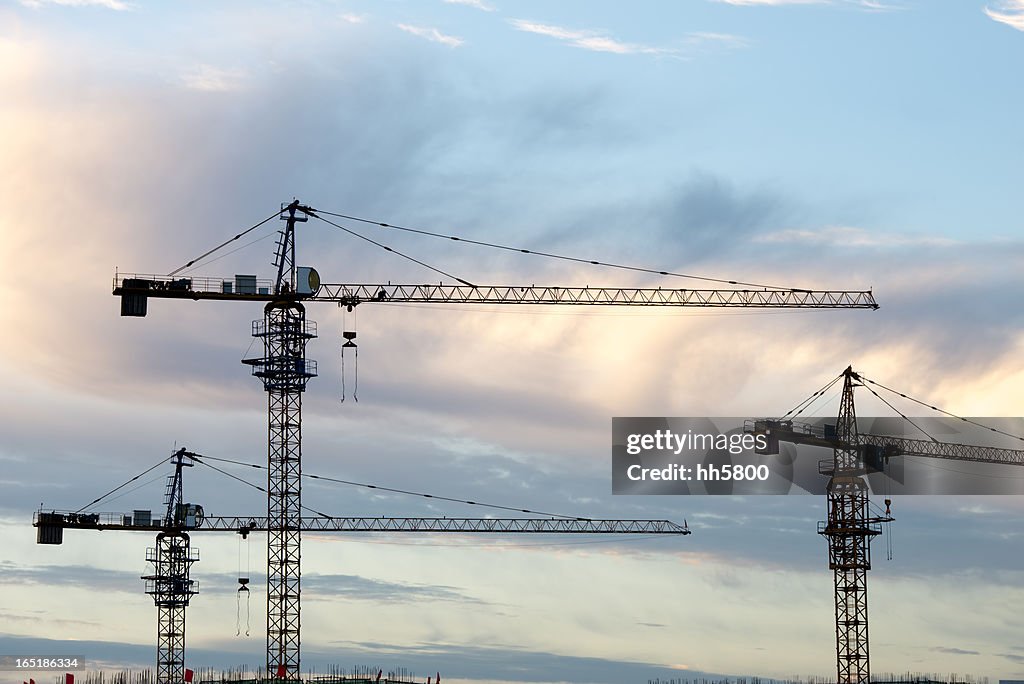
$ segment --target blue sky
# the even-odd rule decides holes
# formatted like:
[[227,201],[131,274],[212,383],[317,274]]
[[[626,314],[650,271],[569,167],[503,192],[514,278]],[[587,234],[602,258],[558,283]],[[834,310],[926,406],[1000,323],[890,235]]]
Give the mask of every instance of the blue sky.
[[[783,413],[847,367],[962,415],[1024,416],[1020,293],[1024,259],[1021,219],[1024,2],[904,0],[689,0],[677,3],[438,1],[240,2],[25,1],[0,6],[0,261],[5,286],[0,290],[0,417],[0,652],[43,639],[80,640],[86,656],[115,666],[151,662],[155,611],[141,588],[147,535],[68,533],[64,547],[36,547],[29,521],[37,506],[76,508],[184,444],[200,453],[258,463],[265,459],[263,393],[241,364],[259,307],[155,300],[146,319],[121,319],[109,288],[114,271],[167,273],[297,197],[315,207],[504,244],[710,276],[806,287],[874,288],[881,310],[807,313],[552,310],[400,306],[310,309],[322,333],[309,352],[322,368],[305,399],[304,459],[309,472],[482,501],[608,517],[686,518],[695,533],[684,539],[581,544],[576,540],[470,539],[309,538],[304,547],[304,651],[307,663],[398,664],[455,681],[622,682],[689,672],[783,676],[833,672],[832,591],[824,543],[814,532],[825,502],[812,497],[612,497],[608,459],[611,416],[763,416]],[[879,542],[870,584],[874,672],[945,672],[1024,679],[1022,502],[1004,497],[906,497],[894,503],[893,562]],[[477,283],[680,286],[631,274],[543,260],[409,235],[362,229],[395,248]],[[263,647],[258,608],[249,640],[235,636],[237,540],[206,536],[195,572],[204,589],[189,613],[190,649],[197,664],[261,663]],[[326,282],[432,282],[436,275],[312,221],[299,234],[299,261],[316,266]],[[303,501],[338,515],[478,515],[478,510],[311,484]],[[259,512],[260,498],[212,473],[189,472],[189,497],[217,513]],[[270,274],[270,229],[253,234],[263,241],[192,271],[193,275]],[[359,330],[360,402],[339,403],[341,330]],[[112,503],[114,510],[160,507],[161,479]],[[250,551],[254,578],[265,552],[255,540]],[[882,413],[863,395],[861,413]]]

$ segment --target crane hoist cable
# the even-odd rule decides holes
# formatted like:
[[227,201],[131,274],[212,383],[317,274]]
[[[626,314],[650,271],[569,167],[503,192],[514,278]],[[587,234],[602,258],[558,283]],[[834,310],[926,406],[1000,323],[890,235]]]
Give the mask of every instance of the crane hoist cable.
[[353,308],[352,313],[354,321],[351,331],[348,329],[347,318],[349,312],[346,310],[343,314],[343,338],[345,341],[341,347],[341,385],[342,389],[341,398],[341,402],[344,403],[346,399],[346,384],[345,355],[346,349],[352,349],[354,356],[354,380],[353,399],[358,403],[358,347],[354,340],[357,338],[357,325],[358,309]]
[[[251,555],[248,536],[240,534],[239,539],[238,564],[238,582],[239,586],[236,592],[236,638],[242,634],[241,623],[242,596],[245,595],[245,636],[249,638],[251,629],[250,618],[250,603],[251,593],[248,587],[250,579]],[[244,545],[246,560],[245,574],[242,573],[241,562]]]

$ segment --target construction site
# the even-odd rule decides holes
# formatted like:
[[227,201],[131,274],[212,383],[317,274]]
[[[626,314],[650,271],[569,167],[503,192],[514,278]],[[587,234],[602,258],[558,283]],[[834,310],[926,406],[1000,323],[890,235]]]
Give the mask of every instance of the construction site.
[[[863,4],[706,1],[707,7],[671,10],[705,26],[674,43],[657,42],[655,14],[639,12],[650,43],[500,14],[509,10],[479,0],[445,0],[442,7],[292,7],[305,36],[366,31],[418,74],[423,59],[455,73],[451,92],[481,117],[417,149],[421,137],[409,113],[429,109],[435,80],[362,79],[350,91],[388,113],[360,116],[376,149],[346,136],[350,166],[334,166],[336,117],[349,105],[298,107],[304,95],[319,103],[335,102],[321,90],[306,90],[306,73],[278,54],[272,67],[290,75],[273,93],[272,117],[258,107],[235,109],[251,92],[249,68],[191,70],[165,96],[195,98],[196,112],[219,113],[210,138],[206,123],[189,122],[189,145],[158,143],[154,131],[125,140],[114,123],[97,124],[116,145],[85,147],[80,132],[52,149],[82,149],[110,178],[163,180],[134,204],[82,165],[65,198],[49,203],[33,198],[25,229],[0,213],[4,258],[14,286],[3,295],[6,329],[4,443],[0,447],[6,502],[0,505],[0,670],[22,684],[995,684],[1024,678],[1024,397],[1019,392],[1019,239],[993,229],[981,243],[954,227],[928,228],[958,215],[951,206],[914,230],[843,228],[871,213],[835,188],[821,189],[823,228],[803,228],[800,210],[768,192],[700,175],[670,185],[662,199],[645,194],[671,167],[653,166],[649,180],[630,176],[637,143],[623,144],[619,163],[576,147],[592,96],[522,115],[532,122],[522,139],[490,123],[512,115],[484,74],[459,56],[480,49],[479,60],[568,89],[567,75],[529,69],[425,24],[426,18],[494,39],[544,39],[584,61],[622,59],[616,65],[631,75],[614,87],[638,97],[633,88],[720,50],[739,58],[761,45],[713,27],[756,33],[751,13],[799,17],[845,37],[843,10],[860,22],[939,11]],[[27,3],[0,15],[26,37],[91,38],[67,21],[77,9],[91,14],[111,36],[148,54],[145,37],[220,25],[207,9],[159,9],[143,2]],[[60,82],[76,93],[75,59],[20,61],[40,77],[10,76],[26,108],[64,95],[33,83]],[[338,78],[326,54],[366,63],[364,54],[314,40],[298,48],[310,80]],[[127,74],[95,106],[131,101],[120,126],[160,121]],[[994,7],[972,15],[985,29],[1020,33],[1014,8]],[[202,196],[181,150],[194,152],[195,178],[224,180],[226,197]],[[293,149],[265,145],[288,118],[304,142]],[[12,157],[37,179],[31,142],[12,142]],[[512,181],[518,161],[532,169],[520,181],[522,199],[493,188]],[[52,258],[49,279],[34,279],[28,267]],[[408,170],[377,168],[382,158],[417,162]],[[600,116],[601,144],[620,149]],[[782,178],[819,181],[795,165]],[[625,20],[613,4],[601,9],[607,21]],[[107,12],[137,29],[119,34]],[[405,185],[385,191],[381,180],[401,176]],[[284,186],[265,164],[280,160]],[[112,62],[81,63],[104,75]],[[417,107],[403,107],[408,92],[420,93]]]

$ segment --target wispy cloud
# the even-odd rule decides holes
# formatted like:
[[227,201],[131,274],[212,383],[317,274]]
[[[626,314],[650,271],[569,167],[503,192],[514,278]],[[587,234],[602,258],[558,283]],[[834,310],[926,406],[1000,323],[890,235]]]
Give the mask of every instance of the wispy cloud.
[[355,575],[311,573],[304,578],[303,588],[320,600],[340,596],[350,599],[387,602],[389,603],[423,601],[450,601],[471,604],[486,605],[486,602],[471,596],[455,587],[448,586],[390,582]]
[[886,12],[903,8],[895,5],[891,5],[879,0],[712,0],[716,2],[736,6],[782,6],[805,5],[852,5],[869,12]]
[[422,27],[406,24],[397,24],[398,28],[403,31],[453,48],[461,46],[464,42],[461,38],[444,34],[435,28],[427,27]]
[[223,69],[204,64],[200,64],[180,78],[184,86],[189,89],[207,92],[229,92],[241,89],[245,74],[239,70]]
[[572,29],[520,19],[512,19],[508,21],[518,30],[554,38],[572,46],[593,51],[620,54],[644,54],[667,55],[678,54],[678,49],[659,47],[641,44],[622,42],[600,31]]
[[1004,0],[993,6],[986,6],[983,10],[988,17],[998,22],[1003,23],[1011,27],[1020,31],[1024,31],[1024,0]]
[[362,14],[344,13],[338,17],[343,21],[347,23],[354,24],[360,24],[365,23],[366,19],[366,15]]
[[730,48],[741,48],[749,46],[747,40],[740,36],[731,34],[712,32],[694,32],[687,34],[685,42],[688,46],[695,47],[705,47],[716,46]]
[[905,6],[887,4],[876,0],[851,0],[851,2],[862,9],[867,12],[888,12],[906,9]]
[[495,7],[481,0],[442,0],[447,4],[451,4],[462,5],[488,12],[492,12],[497,11]]
[[934,652],[953,655],[980,655],[981,652],[952,647],[932,647],[930,650]]
[[755,241],[765,243],[800,243],[852,247],[892,247],[915,246],[949,246],[957,243],[953,240],[939,237],[893,233],[874,233],[858,227],[836,226],[827,226],[818,230],[789,229],[758,236]]
[[771,6],[794,5],[825,4],[831,4],[831,0],[713,0],[716,2],[738,6]]
[[21,0],[21,4],[28,7],[37,8],[47,5],[56,5],[70,7],[100,7],[119,11],[123,11],[131,9],[131,5],[120,0]]

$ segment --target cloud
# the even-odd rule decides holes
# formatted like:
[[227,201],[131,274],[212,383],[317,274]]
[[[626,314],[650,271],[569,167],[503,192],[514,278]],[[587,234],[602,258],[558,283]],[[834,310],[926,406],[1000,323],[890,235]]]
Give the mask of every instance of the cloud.
[[127,592],[136,593],[141,590],[142,584],[139,573],[98,568],[89,566],[72,564],[66,565],[40,565],[32,566],[18,564],[10,561],[0,560],[0,584],[27,584],[72,586],[91,590],[102,589],[106,592]]
[[1024,31],[1024,0],[1004,0],[997,4],[994,9],[990,6],[986,6],[983,10],[986,15],[993,20],[1007,25],[1019,31]]
[[648,45],[622,42],[599,31],[572,29],[520,19],[512,19],[508,21],[518,30],[551,37],[578,48],[599,52],[607,52],[617,54],[638,54],[675,55],[679,53],[679,49],[658,47]]
[[831,4],[831,0],[714,0],[715,2],[737,6],[772,6],[795,5]]
[[981,652],[952,647],[932,647],[930,650],[934,652],[953,655],[980,655]]
[[787,229],[758,236],[754,241],[764,243],[804,243],[848,247],[895,247],[918,246],[938,246],[943,247],[956,245],[956,241],[946,238],[923,235],[913,235],[893,233],[873,233],[863,228],[844,226],[828,226],[817,230]]
[[70,7],[101,7],[118,11],[125,11],[131,9],[131,5],[120,0],[21,0],[21,4],[28,7],[37,8],[47,5],[54,5]]
[[303,577],[303,590],[321,599],[340,596],[350,599],[384,602],[391,604],[398,602],[433,601],[444,601],[483,605],[488,603],[463,593],[454,587],[435,585],[428,585],[383,581],[354,575],[305,573]]
[[195,67],[181,77],[182,84],[189,89],[206,92],[229,92],[241,89],[245,74],[239,70],[223,69],[206,64],[202,64]]
[[903,6],[890,5],[874,0],[855,0],[855,4],[868,12],[886,12],[905,9]]
[[694,32],[687,34],[685,42],[692,46],[720,45],[724,47],[737,48],[747,47],[748,43],[747,40],[739,36],[732,34],[713,32]]
[[[414,658],[419,662],[451,663],[448,667],[454,677],[484,681],[519,682],[565,682],[582,681],[604,684],[660,679],[667,680],[673,676],[678,677],[678,670],[686,670],[694,679],[720,676],[692,669],[688,666],[636,661],[626,661],[597,656],[577,656],[483,644],[470,646],[457,646],[445,643],[396,644],[367,641],[342,641],[337,643],[341,649],[361,651],[376,658],[405,656]],[[441,672],[445,673],[445,666],[441,665]],[[304,660],[308,652],[304,650]]]
[[904,8],[893,5],[888,5],[878,0],[712,0],[716,2],[736,6],[783,6],[806,5],[834,5],[839,4],[852,5],[868,12],[885,12]]
[[696,172],[674,187],[666,191],[654,206],[651,222],[659,227],[659,232],[671,258],[693,262],[698,259],[719,255],[737,245],[738,238],[756,233],[760,229],[783,220],[789,209],[786,198],[767,190],[738,188],[727,179],[713,174]]
[[492,12],[497,11],[495,7],[481,0],[442,0],[447,4],[451,4],[462,5],[488,12]]
[[426,39],[432,42],[436,42],[453,48],[461,46],[465,42],[460,38],[444,34],[435,28],[415,26],[401,23],[396,26],[401,30],[406,32]]
[[353,24],[357,24],[366,23],[367,15],[363,14],[345,13],[338,16],[341,20],[347,23]]

